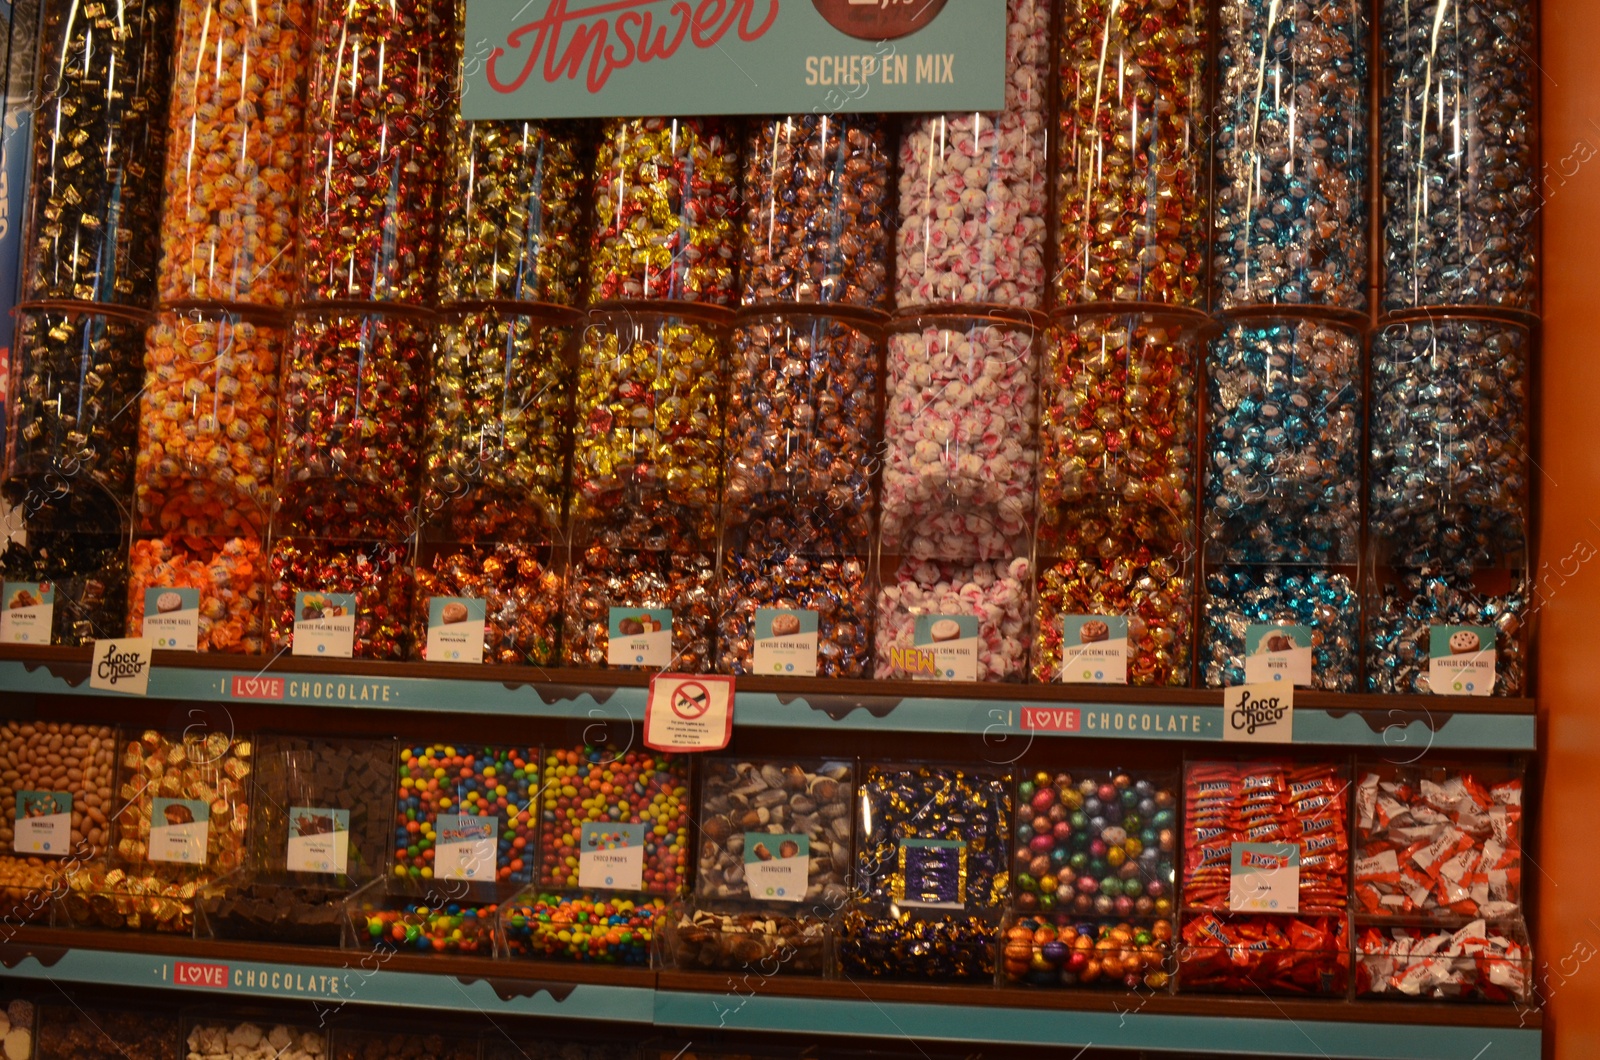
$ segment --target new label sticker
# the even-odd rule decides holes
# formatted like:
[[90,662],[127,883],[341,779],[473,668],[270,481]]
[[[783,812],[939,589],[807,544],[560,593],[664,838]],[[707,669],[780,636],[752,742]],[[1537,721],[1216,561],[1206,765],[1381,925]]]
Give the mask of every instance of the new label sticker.
[[150,638],[159,650],[197,651],[200,597],[198,589],[189,588],[155,588],[146,589],[144,598],[145,610],[143,629],[144,636]]
[[753,671],[757,674],[795,676],[815,676],[817,671],[818,612],[807,610],[761,608],[756,611]]
[[1223,740],[1228,741],[1283,743],[1293,742],[1294,687],[1290,684],[1255,684],[1229,687],[1224,690],[1224,711]]
[[609,613],[609,629],[607,657],[609,665],[624,666],[665,667],[671,665],[673,656],[672,633],[672,614],[671,609],[612,607]]
[[643,738],[646,746],[658,750],[683,753],[718,750],[726,747],[731,740],[734,697],[734,678],[730,676],[714,676],[659,673],[651,678],[646,706]]
[[157,797],[153,801],[149,855],[151,861],[204,865],[207,859],[207,847],[210,806],[205,800],[186,800]]
[[1065,683],[1127,684],[1128,622],[1124,616],[1063,614],[1063,651],[1061,679]]
[[1274,684],[1310,687],[1312,683],[1313,654],[1312,630],[1307,626],[1287,625],[1249,624],[1246,631],[1246,653],[1245,672],[1246,682],[1252,684]]
[[1441,695],[1490,696],[1493,692],[1496,676],[1496,630],[1489,626],[1433,625],[1430,629],[1429,671],[1427,681],[1430,692]]
[[70,844],[72,795],[68,792],[18,790],[16,794],[13,842],[13,853],[59,857],[68,854]]
[[638,890],[642,884],[645,826],[641,824],[593,822],[583,824],[580,835],[579,868],[579,887],[617,890]]
[[900,673],[913,679],[957,681],[978,681],[979,619],[974,615],[917,615],[914,620],[912,648],[891,648],[890,664]]
[[90,688],[141,696],[147,694],[151,661],[152,641],[147,637],[94,640],[90,666]]
[[798,902],[803,900],[806,892],[809,866],[809,838],[800,834],[752,832],[744,834],[744,869],[748,892],[751,898],[771,901]]
[[434,878],[493,882],[497,875],[496,817],[446,814],[439,814],[435,820],[436,836]]
[[453,662],[479,664],[483,659],[486,605],[482,599],[436,596],[429,599],[428,633],[424,658],[431,662]]
[[1296,913],[1299,909],[1300,848],[1294,843],[1233,843],[1231,851],[1230,890],[1229,898],[1230,910],[1238,912]]
[[0,615],[0,643],[17,643],[39,645],[51,644],[54,598],[53,583],[4,581]]
[[292,655],[331,658],[352,658],[353,652],[356,596],[346,593],[302,592],[295,595],[295,618],[292,645]]
[[290,807],[286,866],[288,871],[330,874],[343,874],[347,872],[349,844],[349,811],[340,808]]

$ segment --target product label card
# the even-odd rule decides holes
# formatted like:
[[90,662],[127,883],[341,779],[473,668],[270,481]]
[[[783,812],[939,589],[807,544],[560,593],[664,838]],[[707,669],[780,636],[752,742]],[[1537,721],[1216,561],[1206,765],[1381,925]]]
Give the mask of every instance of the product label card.
[[349,811],[344,809],[303,807],[290,807],[288,845],[286,866],[289,871],[334,874],[343,874],[347,871],[349,846]]
[[628,665],[652,667],[665,667],[671,665],[673,656],[672,633],[672,614],[671,609],[612,607],[609,613],[608,664],[620,666]]
[[166,650],[197,651],[200,597],[199,590],[191,588],[159,588],[150,588],[145,591],[144,635],[152,640],[156,648]]
[[68,792],[58,792],[19,790],[16,794],[13,852],[20,854],[54,856],[65,856],[70,848],[72,795]]
[[734,699],[734,677],[728,676],[691,675],[659,673],[651,677],[645,713],[643,738],[646,746],[657,750],[685,753],[718,750],[726,747],[731,739]]
[[1230,894],[1230,910],[1238,912],[1296,913],[1299,907],[1300,848],[1294,843],[1233,843],[1231,853]]
[[1228,687],[1224,691],[1223,740],[1228,741],[1280,743],[1293,742],[1294,685],[1286,684],[1253,684]]
[[147,694],[152,655],[152,640],[146,637],[93,641],[90,668],[90,687],[101,690],[142,696]]
[[583,824],[580,836],[579,887],[618,890],[639,890],[642,884],[645,826],[641,824],[596,822]]
[[497,817],[441,814],[435,818],[436,837],[434,875],[436,879],[448,879],[493,882],[497,875],[497,844],[496,839]]
[[428,630],[425,657],[428,662],[456,662],[478,664],[483,660],[486,608],[485,601],[480,599],[436,596],[429,599]]
[[965,902],[966,864],[967,851],[965,842],[952,840],[902,839],[899,848],[901,878],[903,882],[903,895],[897,895],[900,904],[919,907],[950,908],[961,907]]
[[295,619],[292,643],[292,655],[334,658],[352,658],[353,652],[356,597],[352,593],[296,592],[295,601]]
[[758,674],[794,676],[815,676],[817,671],[817,644],[818,616],[816,611],[805,610],[760,608],[756,611],[753,672]]
[[4,581],[0,615],[0,643],[18,643],[40,645],[50,645],[55,594],[52,583]]
[[1310,687],[1313,681],[1312,632],[1309,627],[1292,625],[1249,624],[1246,633],[1246,682],[1252,684],[1287,684],[1300,687]]
[[1061,679],[1064,683],[1090,683],[1127,684],[1128,622],[1124,616],[1063,614],[1063,653]]
[[1432,693],[1444,695],[1489,696],[1493,693],[1496,674],[1496,630],[1489,626],[1432,625],[1430,629],[1430,640],[1428,686]]
[[157,797],[153,801],[149,857],[151,861],[204,865],[207,859],[207,847],[209,820],[209,804],[203,800],[186,800]]
[[890,662],[898,675],[914,679],[956,681],[974,681],[978,680],[979,618],[974,615],[917,615],[914,620],[912,648],[890,648]]
[[752,832],[744,834],[744,868],[748,892],[752,899],[791,902],[803,901],[806,892],[809,866],[809,838],[799,834]]

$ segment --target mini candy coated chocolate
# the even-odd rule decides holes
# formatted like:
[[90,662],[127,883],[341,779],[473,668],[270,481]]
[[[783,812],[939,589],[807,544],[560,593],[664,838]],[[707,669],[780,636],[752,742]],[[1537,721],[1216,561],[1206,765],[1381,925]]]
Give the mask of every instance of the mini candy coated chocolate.
[[1366,5],[1300,0],[1221,0],[1218,9],[1219,38],[1215,140],[1216,180],[1213,225],[1213,305],[1224,310],[1247,304],[1311,305],[1365,311],[1368,261],[1368,13]]
[[509,956],[638,967],[649,967],[657,920],[666,908],[662,898],[642,898],[637,901],[622,897],[538,893],[518,898],[502,907],[500,916]]
[[55,595],[52,617],[51,643],[78,647],[96,639],[123,636],[127,615],[128,558],[125,525],[122,533],[79,533],[71,531],[29,530],[27,545],[13,538],[0,555],[0,572],[5,580],[48,584]]
[[11,391],[7,435],[9,453],[5,487],[6,500],[20,508],[30,528],[60,523],[65,530],[127,518],[121,509],[131,491],[139,426],[138,411],[143,323],[135,319],[78,310],[19,310],[15,348],[11,355]]
[[915,643],[917,619],[922,616],[974,616],[979,619],[976,667],[976,681],[1019,681],[1025,678],[1033,580],[1030,560],[1023,556],[970,563],[952,563],[906,557],[878,595],[875,677],[882,678],[917,676],[898,662]]
[[297,185],[306,148],[304,116],[305,79],[310,51],[310,0],[271,0],[258,4],[234,0],[177,0],[177,35],[165,170],[166,202],[161,224],[162,259],[159,284],[161,301],[185,299],[286,307],[296,290]]
[[[1226,911],[1230,904],[1231,854],[1236,843],[1294,843],[1300,848],[1299,905],[1301,913],[1339,912],[1347,908],[1350,839],[1348,814],[1349,782],[1346,768],[1331,763],[1255,761],[1190,761],[1185,772],[1183,909]],[[1183,939],[1193,945],[1207,945],[1190,934],[1198,921],[1186,920]]]
[[[537,839],[534,826],[539,785],[539,750],[534,747],[430,744],[400,748],[392,876],[402,880],[419,881],[439,880],[445,888],[447,876],[435,872],[437,817],[443,814],[495,819],[496,854],[493,867],[475,866],[482,876],[471,883],[528,883],[533,879]],[[461,878],[450,876],[448,884],[459,884]]]
[[[436,905],[406,903],[396,908],[368,908],[356,904],[350,911],[351,924],[358,947],[390,952],[402,951],[453,956],[493,957],[496,949],[495,930],[497,905],[478,905],[448,902]],[[389,1056],[406,1054],[385,1053]]]
[[1455,304],[1533,311],[1537,303],[1536,215],[1545,200],[1539,185],[1536,5],[1486,0],[1382,0],[1379,45],[1386,79],[1381,92],[1384,307],[1391,310]]
[[1022,913],[1059,911],[1064,916],[1159,917],[1169,922],[1174,908],[1178,800],[1171,782],[1120,772],[1087,771],[1078,773],[1041,771],[1017,784],[1018,815],[1012,869],[1015,908]]
[[1230,917],[1207,913],[1185,918],[1178,949],[1180,991],[1234,992],[1257,996],[1261,994],[1343,996],[1348,988],[1350,958],[1344,917],[1260,916]]
[[1083,987],[1135,990],[1165,990],[1177,966],[1172,953],[1173,926],[1169,919],[1147,923],[1087,922],[1064,913],[1021,916],[1005,930],[1002,943],[1005,980],[1008,985]]
[[734,304],[740,221],[738,150],[720,118],[677,118],[610,119],[602,126],[595,169],[594,218],[589,265],[591,302],[647,300],[682,301],[724,306]]
[[260,541],[254,538],[196,538],[175,535],[167,538],[136,539],[130,550],[128,592],[128,636],[143,635],[147,590],[155,588],[193,589],[199,592],[199,612],[196,622],[196,650],[256,655],[264,651],[266,627],[266,586],[267,564]]
[[1036,637],[1032,666],[1034,680],[1046,683],[1063,681],[1064,615],[1122,616],[1128,619],[1127,683],[1137,686],[1187,686],[1190,682],[1191,631],[1194,624],[1194,576],[1187,556],[1156,554],[1127,535],[1117,535],[1090,549],[1071,543],[1061,546],[1061,556],[1043,566],[1038,576]]
[[1356,937],[1356,995],[1464,1001],[1523,1002],[1533,997],[1534,969],[1532,952],[1521,920],[1502,924],[1476,919],[1455,930],[1411,927],[1369,927]]
[[1436,318],[1430,321],[1391,324],[1378,330],[1373,342],[1370,459],[1370,514],[1372,535],[1391,563],[1398,566],[1424,565],[1436,559],[1463,569],[1522,562],[1528,539],[1529,441],[1529,377],[1533,346],[1527,328],[1495,321],[1466,318]]
[[886,120],[872,115],[821,113],[759,120],[744,142],[743,305],[778,302],[815,303],[883,310],[887,297],[887,204],[889,159]]
[[912,117],[901,139],[896,276],[896,308],[950,304],[1042,308],[1045,284],[1047,103],[1051,6],[1048,0],[1007,0],[1006,86],[1005,109],[998,114],[969,112]]
[[1521,911],[1523,784],[1521,772],[1500,767],[1436,766],[1399,766],[1387,763],[1359,768],[1356,790],[1356,855],[1354,865],[1354,890],[1357,909],[1366,916],[1400,917],[1424,915],[1505,918]]
[[409,619],[414,579],[408,546],[387,544],[333,543],[310,539],[280,538],[273,543],[269,564],[272,584],[268,615],[271,650],[279,653],[292,650],[297,592],[355,594],[353,658],[400,661],[406,657]]
[[283,414],[276,475],[280,506],[272,524],[275,535],[385,540],[404,535],[417,509],[416,488],[421,462],[423,412],[431,346],[428,323],[411,317],[380,313],[311,311],[296,315],[284,378]]
[[603,746],[585,745],[573,748],[548,750],[545,757],[545,782],[540,800],[541,854],[539,881],[540,887],[567,888],[579,886],[583,825],[608,823],[644,825],[643,871],[639,890],[651,895],[677,896],[686,886],[690,813],[687,758],[642,749],[621,751]]
[[286,334],[283,328],[225,311],[163,311],[148,331],[144,354],[144,389],[140,396],[139,445],[135,464],[136,518],[143,532],[200,536],[260,535],[273,504],[272,478],[279,409],[279,372]]
[[[1009,893],[1008,848],[1012,817],[1012,777],[1003,769],[924,764],[916,765],[875,764],[867,766],[860,782],[856,889],[867,902],[904,906],[950,901],[976,910],[1001,904]],[[933,847],[919,844],[931,839]]]
[[536,317],[493,308],[446,316],[438,326],[428,407],[427,449],[423,475],[423,521],[429,537],[468,542],[548,538],[561,525],[567,449],[572,427],[572,372],[565,355],[572,328]]
[[1200,0],[1066,0],[1060,40],[1058,142],[1060,177],[1057,190],[1059,257],[1055,286],[1058,303],[1138,302],[1197,307],[1204,301],[1206,238],[1206,4]]
[[[1443,625],[1483,625],[1496,629],[1494,696],[1516,696],[1522,693],[1525,675],[1523,613],[1528,603],[1531,586],[1520,571],[1509,572],[1509,583],[1505,589],[1485,589],[1474,577],[1433,564],[1425,567],[1394,572],[1393,579],[1375,586],[1366,603],[1366,679],[1368,692],[1429,693],[1429,660],[1433,628]],[[1488,572],[1504,578],[1507,572]]]
[[300,301],[363,300],[423,305],[431,301],[435,288],[438,241],[437,193],[444,173],[444,140],[453,97],[454,5],[412,0],[317,0],[312,27],[313,52],[307,96],[308,153],[300,195]]
[[416,602],[412,617],[412,643],[417,655],[426,660],[431,599],[438,597],[481,599],[485,604],[483,663],[506,665],[548,665],[554,663],[562,594],[562,579],[552,561],[550,549],[504,542],[439,550],[419,565],[416,576]]
[[[482,300],[537,302],[574,307],[580,304],[583,260],[587,242],[579,226],[587,212],[590,177],[582,127],[576,123],[553,121],[467,121],[456,116],[450,120],[442,206],[439,299],[445,303]],[[463,37],[456,35],[458,53]]]
[[916,979],[938,982],[991,982],[995,972],[995,954],[998,929],[992,916],[956,913],[922,914],[906,910],[897,913],[877,915],[857,908],[846,912],[839,922],[838,953],[841,972],[848,978]]
[[1033,325],[995,318],[927,318],[895,329],[888,340],[882,497],[884,551],[926,560],[961,562],[1008,559],[1028,551],[1017,544],[1031,534],[1038,452],[1035,432],[1038,404]]
[[170,82],[174,0],[132,0],[116,4],[53,0],[43,5],[40,17],[37,106],[34,112],[33,165],[28,187],[31,200],[22,300],[64,300],[113,304],[147,310],[155,298],[161,212],[161,183]]
[[1247,633],[1250,625],[1281,625],[1309,627],[1312,652],[1312,688],[1328,691],[1355,691],[1358,660],[1359,601],[1350,575],[1324,568],[1295,566],[1234,566],[1214,568],[1206,574],[1204,607],[1205,641],[1201,655],[1203,684],[1212,688],[1246,684]]
[[713,757],[703,764],[696,894],[703,899],[764,899],[766,894],[755,889],[745,871],[747,843],[760,860],[799,856],[798,844],[789,855],[774,841],[765,859],[755,848],[760,835],[806,836],[806,883],[802,893],[785,895],[773,908],[798,913],[801,902],[841,909],[847,899],[852,851],[853,770],[849,762],[756,761]]
[[665,932],[667,957],[680,970],[748,971],[763,974],[821,975],[825,970],[828,923],[822,918],[800,914],[793,917],[779,912],[742,912],[698,908],[684,911],[668,922]]
[[1225,562],[1355,564],[1359,538],[1362,383],[1362,344],[1356,329],[1314,320],[1251,318],[1230,320],[1210,346],[1204,530],[1208,558]]

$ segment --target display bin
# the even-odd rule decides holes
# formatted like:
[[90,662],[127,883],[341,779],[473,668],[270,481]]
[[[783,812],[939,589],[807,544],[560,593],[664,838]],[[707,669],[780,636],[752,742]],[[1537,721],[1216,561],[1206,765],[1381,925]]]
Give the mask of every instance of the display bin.
[[271,581],[268,603],[269,646],[273,652],[314,657],[336,657],[401,661],[409,651],[410,619],[415,576],[410,545],[369,542],[337,542],[306,538],[278,538],[273,543],[268,567]]
[[564,493],[572,419],[570,318],[506,308],[447,313],[439,326],[429,405],[416,593],[411,622],[412,655],[428,661],[548,665],[556,660],[564,565]]
[[590,303],[645,300],[724,306],[735,305],[741,211],[739,188],[740,164],[738,146],[725,120],[718,118],[611,118],[601,125],[595,169],[594,213],[589,259]]
[[357,888],[344,899],[344,919],[341,945],[344,949],[392,954],[397,952],[450,957],[494,958],[500,956],[496,919],[500,908],[497,901],[509,888],[491,883],[474,884],[458,879],[427,880],[420,884],[380,878]]
[[[1240,859],[1240,845],[1267,844],[1275,849],[1255,852],[1272,856],[1280,869],[1298,861],[1296,898],[1274,897],[1274,901],[1295,901],[1302,915],[1342,913],[1349,905],[1350,837],[1350,770],[1348,761],[1246,760],[1186,761],[1184,771],[1182,909],[1228,912],[1234,905],[1234,861]],[[1279,868],[1269,868],[1259,874],[1269,883]],[[1193,943],[1186,920],[1184,942]]]
[[1327,691],[1352,692],[1357,689],[1361,633],[1357,570],[1315,566],[1239,564],[1210,567],[1203,581],[1203,641],[1200,647],[1201,682],[1212,689],[1250,683],[1281,683]]
[[831,975],[833,931],[831,921],[842,906],[808,902],[801,904],[698,901],[673,907],[663,915],[657,936],[660,966],[681,971],[744,972],[760,975],[823,976]]
[[863,764],[858,775],[858,813],[856,824],[856,875],[853,889],[867,903],[877,907],[983,909],[998,907],[1009,896],[1009,843],[1012,835],[1013,775],[1007,766],[891,762]]
[[121,808],[109,816],[116,845],[107,856],[68,876],[55,905],[57,925],[186,935],[194,933],[197,894],[220,875],[237,871],[246,860],[255,741],[228,728],[212,728],[206,718],[180,735],[148,730],[137,736],[124,730],[118,767],[117,802]]
[[1060,32],[1057,144],[1059,175],[1056,191],[1058,257],[1055,293],[1058,305],[1112,302],[1139,302],[1200,308],[1205,302],[1207,236],[1208,134],[1207,71],[1209,5],[1199,0],[1178,0],[1169,4],[1073,4],[1066,11]]
[[[570,121],[471,121],[452,116],[447,140],[441,210],[438,296],[441,303],[486,302],[536,303],[576,308],[583,303],[583,266],[588,245],[584,223],[591,210],[594,147],[584,124]],[[464,34],[457,34],[454,68],[462,68]],[[464,26],[464,15],[458,11],[457,21]]]
[[1207,559],[1213,562],[1356,565],[1361,521],[1362,341],[1359,329],[1326,319],[1288,316],[1231,316],[1210,345],[1207,376],[1208,404],[1206,439],[1203,534]]
[[1363,922],[1391,918],[1483,918],[1502,922],[1520,913],[1522,901],[1524,765],[1519,761],[1491,764],[1442,761],[1433,755],[1424,760],[1401,762],[1360,758],[1355,765],[1353,862],[1354,908]]
[[268,616],[268,565],[259,536],[202,537],[175,534],[135,540],[129,552],[127,627],[130,636],[149,635],[159,649],[259,655],[265,650]]
[[1529,547],[1531,369],[1535,352],[1528,327],[1498,320],[1435,313],[1426,318],[1379,326],[1372,339],[1369,528],[1374,560],[1390,567],[1419,567],[1438,562],[1466,570],[1518,564]]
[[1369,123],[1370,15],[1365,4],[1321,9],[1249,0],[1224,7],[1219,14],[1214,135],[1215,179],[1212,225],[1212,306],[1225,311],[1249,305],[1316,306],[1364,313],[1367,308],[1370,170]]
[[1374,922],[1357,919],[1355,927],[1355,996],[1399,1000],[1423,999],[1432,1001],[1526,1003],[1531,1000],[1535,987],[1533,956],[1526,927],[1520,916],[1503,920],[1448,921],[1427,920],[1398,924],[1392,920]]
[[[22,299],[84,302],[148,309],[155,300],[162,202],[161,188],[171,71],[175,0],[144,0],[116,5],[93,17],[72,0],[52,0],[39,8],[37,86],[34,98],[32,166],[27,183],[29,202],[22,272]],[[106,400],[108,412],[123,408],[123,401]],[[18,52],[30,45],[19,39]]]
[[1004,108],[1001,112],[916,115],[908,119],[901,135],[895,280],[897,309],[954,305],[1042,309],[1046,285],[1047,141],[1050,46],[1053,19],[1049,0],[1008,0]]
[[879,116],[825,112],[758,119],[743,138],[743,259],[741,304],[747,306],[786,303],[846,306],[867,310],[886,310],[888,299],[890,129],[888,120]]
[[1010,913],[1002,926],[1000,987],[1095,988],[1140,992],[1170,993],[1176,980],[1177,962],[1173,919],[1120,921],[1115,919],[1077,917],[1061,912]]
[[690,758],[631,745],[577,743],[545,749],[545,783],[540,795],[540,867],[538,888],[549,891],[588,889],[675,899],[687,890],[690,853]]
[[345,896],[362,883],[386,874],[395,818],[396,745],[394,741],[269,735],[259,738],[254,769],[255,794],[247,863],[239,873],[220,879],[201,893],[202,936],[337,946],[342,934]]
[[165,205],[161,222],[161,263],[158,288],[162,302],[192,300],[286,308],[295,292],[298,197],[302,160],[308,158],[304,104],[310,51],[311,0],[283,0],[236,6],[223,0],[175,0],[177,29],[164,175]]
[[658,897],[612,891],[551,892],[529,887],[502,905],[498,915],[503,951],[510,958],[645,968],[650,968],[656,938],[666,910],[666,902]]
[[147,1005],[138,1009],[105,1007],[74,1002],[70,1004],[42,1004],[38,1007],[37,1060],[182,1060],[185,1056],[178,1013],[175,1009]]
[[13,997],[0,998],[0,1049],[7,1060],[34,1060],[36,1055],[37,1005],[30,997]]
[[0,560],[0,590],[3,594],[0,622],[14,643],[43,646],[50,644],[83,646],[96,639],[123,636],[127,615],[128,547],[126,512],[112,505],[111,510],[122,513],[104,525],[105,530],[10,529]]
[[286,1020],[284,1012],[250,1008],[208,1008],[187,1010],[182,1017],[183,1042],[187,1057],[193,1060],[211,1060],[224,1057],[254,1060],[324,1060],[328,1053],[329,1035],[326,1028],[313,1022],[309,1011],[299,1020]]
[[368,1017],[340,1023],[332,1030],[330,1055],[333,1060],[481,1060],[483,1046],[478,1035],[456,1031],[441,1033],[435,1024],[414,1020]]
[[1012,905],[1021,914],[1063,914],[1053,925],[1060,929],[1072,918],[1135,918],[1147,925],[1153,916],[1170,922],[1176,898],[1178,775],[1159,771],[1108,769],[1041,770],[1019,777],[1016,794],[1017,816],[1011,869]]
[[1236,993],[1249,995],[1345,997],[1350,987],[1350,944],[1344,915],[1313,916],[1289,914],[1236,915],[1206,912],[1185,912],[1182,921],[1182,933],[1178,948],[1178,993]]
[[0,919],[8,923],[49,923],[53,899],[64,887],[63,878],[85,864],[104,858],[113,845],[108,816],[116,811],[117,732],[113,726],[39,720],[10,720],[0,723],[0,851]]
[[[1526,689],[1530,610],[1536,591],[1524,566],[1470,570],[1437,561],[1418,568],[1395,569],[1379,567],[1369,572],[1364,586],[1366,691],[1405,694],[1520,696]],[[1436,666],[1448,667],[1443,681],[1432,681]]]
[[836,923],[836,946],[840,973],[847,979],[894,979],[938,983],[967,983],[991,986],[995,980],[1000,934],[1001,911],[997,908],[972,911],[883,907],[864,904],[847,910]]
[[438,196],[444,173],[444,144],[454,96],[455,6],[414,0],[392,3],[373,0],[316,0],[312,12],[310,73],[306,92],[307,158],[320,160],[303,168],[300,188],[299,301],[378,301],[415,306],[428,305],[434,296],[439,239]]
[[497,901],[509,896],[517,887],[532,883],[538,858],[538,835],[534,822],[535,805],[541,794],[540,749],[535,746],[430,743],[400,746],[390,875],[400,889],[465,884],[466,892],[452,888],[451,895],[493,892]]
[[1538,306],[1538,225],[1533,222],[1547,195],[1539,159],[1537,9],[1534,3],[1490,4],[1479,2],[1436,8],[1386,0],[1379,7],[1379,142],[1381,149],[1383,304],[1388,311],[1457,304],[1536,313]]

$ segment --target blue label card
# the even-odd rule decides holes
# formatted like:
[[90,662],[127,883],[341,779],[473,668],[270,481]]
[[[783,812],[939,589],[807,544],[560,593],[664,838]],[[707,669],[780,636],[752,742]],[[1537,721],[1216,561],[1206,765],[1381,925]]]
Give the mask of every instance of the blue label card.
[[644,858],[645,824],[591,822],[583,824],[580,834],[579,869],[579,887],[615,890],[637,890],[641,889]]
[[1428,687],[1432,693],[1444,695],[1492,696],[1496,678],[1496,630],[1493,626],[1433,625],[1430,630]]
[[1128,622],[1126,616],[1082,614],[1066,614],[1061,616],[1063,629],[1061,681],[1065,683],[1127,684]]
[[431,662],[451,662],[479,664],[483,659],[486,618],[486,604],[482,599],[435,596],[429,599],[427,640],[425,647],[425,659]]
[[71,812],[73,799],[70,792],[19,790],[15,793],[15,814],[12,851],[19,854],[65,857],[68,853],[71,843]]
[[169,862],[201,866],[206,863],[209,820],[209,803],[203,800],[159,798],[153,799],[149,859],[156,862]]
[[200,594],[196,588],[151,587],[145,590],[143,635],[151,640],[156,649],[196,652],[198,641]]
[[964,681],[978,681],[978,665],[980,621],[977,615],[917,615],[913,620],[913,647],[891,649],[891,664],[895,666],[898,676],[929,680]]
[[609,665],[624,666],[664,667],[671,665],[673,655],[672,634],[672,613],[670,609],[656,608],[611,607],[609,612],[607,657]]
[[3,596],[0,600],[0,643],[17,643],[39,645],[51,644],[53,613],[55,598],[54,586],[49,582],[3,581]]
[[817,671],[817,651],[818,613],[810,610],[761,608],[757,610],[755,620],[755,638],[752,667],[755,674],[793,676],[815,676]]
[[354,594],[343,593],[303,592],[295,593],[295,619],[292,646],[292,655],[331,658],[351,658],[353,654],[356,599]]
[[809,837],[802,834],[750,832],[743,835],[743,854],[746,885],[750,898],[769,901],[800,902],[805,898],[810,861]]
[[1245,648],[1246,659],[1245,678],[1248,684],[1286,684],[1298,687],[1311,687],[1313,678],[1313,633],[1310,627],[1297,625],[1249,624],[1246,629]]
[[349,846],[349,811],[344,809],[294,806],[289,811],[289,832],[286,869],[292,872],[309,872],[327,874],[343,874],[347,871]]

